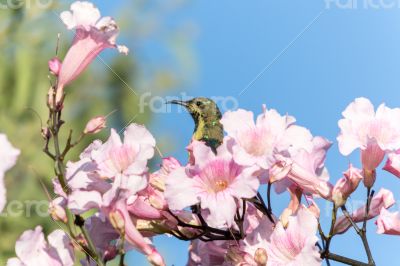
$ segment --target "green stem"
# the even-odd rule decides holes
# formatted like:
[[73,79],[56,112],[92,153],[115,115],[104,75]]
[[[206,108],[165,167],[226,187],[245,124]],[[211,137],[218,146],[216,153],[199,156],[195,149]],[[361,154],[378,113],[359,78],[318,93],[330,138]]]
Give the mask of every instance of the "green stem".
[[[61,151],[59,137],[59,131],[63,123],[61,119],[61,110],[56,110],[56,106],[53,106],[53,108],[50,107],[48,126],[51,133],[53,139],[54,149],[55,154],[53,156],[48,150],[48,139],[46,144],[45,151],[55,162],[55,172],[61,186],[63,190],[66,194],[70,194],[70,190],[68,186],[67,182],[65,178],[65,169],[64,160],[65,156],[70,149],[74,146],[71,142],[72,133],[71,131],[66,146],[61,154]],[[77,215],[74,216],[70,210],[66,209],[68,220],[67,225],[73,239],[75,239],[77,235],[75,224],[74,222],[79,221],[77,224],[86,240],[88,246],[82,245],[82,249],[98,264],[96,265],[104,266],[102,259],[98,255],[95,246],[87,230],[84,225],[85,221],[81,216]],[[55,104],[55,92],[52,99]],[[80,136],[79,141],[82,140]]]

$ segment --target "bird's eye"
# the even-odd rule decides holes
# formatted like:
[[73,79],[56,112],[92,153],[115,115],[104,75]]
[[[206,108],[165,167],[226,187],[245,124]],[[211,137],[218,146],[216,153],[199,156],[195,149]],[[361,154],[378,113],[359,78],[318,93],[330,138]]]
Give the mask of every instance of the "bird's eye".
[[198,101],[197,100],[196,104],[199,108],[200,107],[202,106],[202,102]]

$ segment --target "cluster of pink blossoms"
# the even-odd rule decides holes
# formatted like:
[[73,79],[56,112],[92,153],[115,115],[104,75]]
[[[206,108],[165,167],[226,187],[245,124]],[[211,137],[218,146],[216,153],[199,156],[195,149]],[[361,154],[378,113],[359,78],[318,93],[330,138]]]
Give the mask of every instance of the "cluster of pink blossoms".
[[[163,259],[151,243],[151,237],[160,234],[170,234],[190,238],[199,232],[203,223],[215,230],[239,231],[238,215],[242,213],[243,238],[202,242],[201,237],[192,240],[188,265],[320,265],[322,261],[320,251],[316,245],[319,216],[319,210],[312,198],[320,197],[333,202],[337,208],[345,205],[347,198],[355,191],[362,180],[369,186],[374,185],[368,179],[375,170],[371,165],[378,166],[387,152],[389,156],[385,169],[395,172],[400,170],[394,163],[397,155],[396,148],[391,150],[381,149],[383,154],[376,157],[376,153],[366,153],[370,145],[384,142],[376,132],[377,126],[382,132],[387,124],[382,123],[379,128],[374,115],[362,125],[362,129],[367,131],[364,136],[358,131],[356,140],[354,135],[360,122],[347,114],[349,109],[361,110],[358,105],[369,101],[359,98],[344,111],[345,119],[339,122],[342,132],[338,138],[341,149],[351,141],[357,143],[366,138],[365,146],[358,144],[362,155],[362,170],[350,166],[335,185],[330,184],[328,174],[324,164],[326,153],[332,143],[320,137],[313,137],[307,129],[294,124],[295,118],[288,116],[282,116],[274,110],[263,110],[254,123],[253,112],[242,110],[225,113],[221,121],[228,134],[215,153],[202,142],[194,141],[188,146],[189,156],[188,163],[183,165],[173,158],[165,158],[160,169],[153,173],[149,171],[148,161],[153,158],[156,142],[150,132],[143,126],[132,124],[125,129],[123,141],[113,128],[107,142],[96,140],[82,152],[79,161],[67,163],[66,177],[70,193],[66,194],[55,178],[53,191],[60,196],[50,203],[53,219],[66,221],[65,208],[78,215],[96,210],[85,225],[93,235],[93,243],[106,262],[118,255],[118,246],[122,240],[128,241],[124,247],[126,251],[134,248],[148,256],[149,261],[155,265],[164,265]],[[400,234],[400,214],[387,211],[395,202],[392,193],[382,188],[371,200],[367,220],[377,216],[378,233]],[[280,217],[273,216],[271,221],[253,202],[263,183],[271,183],[278,192],[288,191],[292,198]],[[50,234],[49,239],[50,247],[44,240],[39,227],[34,232],[26,231],[17,244],[18,251],[24,239],[40,237],[41,242],[36,241],[44,260],[52,250],[58,248]],[[343,216],[338,218],[334,226],[334,234],[342,234],[352,226],[350,220]],[[354,223],[362,222],[365,216],[365,206],[350,214]],[[62,254],[71,254],[70,246],[66,246]],[[397,109],[386,108],[387,113],[396,113]],[[53,265],[58,265],[64,258],[60,256]],[[17,259],[11,259],[8,265],[20,265],[14,263]],[[301,204],[303,196],[308,204]],[[387,117],[381,117],[387,121],[391,120]],[[18,255],[21,261],[24,255]],[[195,205],[198,209],[193,211]]]
[[[226,112],[220,121],[226,133],[222,143],[215,152],[203,142],[194,140],[186,147],[190,155],[186,163],[171,157],[163,158],[159,169],[152,171],[149,163],[155,156],[156,140],[143,125],[132,124],[123,130],[123,139],[113,128],[107,141],[96,140],[83,151],[78,160],[67,162],[65,171],[56,171],[57,176],[53,181],[56,198],[49,203],[49,213],[55,221],[78,226],[82,233],[71,236],[59,229],[45,237],[40,226],[25,232],[16,243],[16,257],[9,260],[7,265],[73,265],[76,258],[75,253],[79,250],[87,253],[87,259],[80,260],[83,265],[104,264],[132,249],[142,252],[152,265],[165,265],[163,258],[152,243],[152,237],[164,234],[191,241],[188,265],[273,265],[321,265],[323,259],[343,261],[344,257],[330,256],[329,243],[334,235],[344,233],[353,226],[366,241],[365,231],[360,231],[357,224],[376,217],[377,233],[400,235],[400,214],[387,210],[395,204],[393,193],[383,187],[376,195],[372,189],[376,180],[376,169],[387,156],[387,161],[383,169],[400,178],[400,108],[391,109],[382,104],[376,111],[368,99],[358,98],[346,108],[339,123],[341,132],[337,139],[341,153],[346,156],[359,148],[361,152],[361,169],[350,165],[335,184],[331,184],[325,164],[326,154],[332,143],[322,137],[312,135],[308,129],[295,124],[295,118],[264,107],[255,120],[253,112],[241,109]],[[61,17],[68,29],[77,29],[74,40],[62,63],[57,58],[49,61],[49,68],[57,78],[57,84],[50,89],[48,103],[51,117],[57,119],[62,113],[65,86],[77,77],[103,49],[113,47],[127,53],[127,48],[114,44],[119,29],[111,17],[100,18],[100,11],[89,2],[76,2],[71,5],[71,11],[62,12]],[[0,182],[6,169],[11,167],[19,153],[0,134]],[[320,228],[320,212],[314,198],[321,198],[332,203],[334,215],[329,235],[325,235]],[[346,209],[346,201],[362,181],[368,192],[366,205],[349,214]],[[278,216],[273,213],[270,199],[272,186],[278,194],[286,192],[291,196],[287,206]],[[94,134],[105,128],[106,119],[100,115],[88,123],[82,134]],[[51,138],[57,136],[60,124],[49,124],[44,136],[48,143]],[[63,167],[59,157],[47,152],[56,162],[56,167]],[[2,200],[4,188],[0,184],[0,210],[4,204]],[[336,218],[336,213],[340,207],[345,215]],[[373,261],[366,245],[369,262],[373,266]]]

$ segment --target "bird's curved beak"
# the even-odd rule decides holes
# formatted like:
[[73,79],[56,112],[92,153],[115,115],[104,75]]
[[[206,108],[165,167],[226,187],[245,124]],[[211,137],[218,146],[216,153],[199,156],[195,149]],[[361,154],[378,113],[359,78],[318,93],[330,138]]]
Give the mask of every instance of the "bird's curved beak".
[[175,104],[180,105],[186,107],[188,107],[188,103],[184,101],[176,100],[170,100],[172,101],[167,101],[166,104]]

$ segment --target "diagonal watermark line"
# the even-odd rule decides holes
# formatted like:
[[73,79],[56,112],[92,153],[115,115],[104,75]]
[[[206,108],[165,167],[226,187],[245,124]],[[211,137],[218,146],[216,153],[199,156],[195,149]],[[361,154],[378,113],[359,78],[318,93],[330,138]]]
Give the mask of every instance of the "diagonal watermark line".
[[134,115],[132,119],[129,120],[126,124],[118,133],[119,134],[127,128],[135,119],[138,115],[137,113],[136,115]]
[[253,86],[255,82],[261,78],[265,73],[275,62],[279,60],[281,56],[283,56],[292,45],[319,19],[325,11],[326,10],[322,10],[302,31],[282,50],[281,51],[268,65],[264,67],[252,81],[237,95],[240,96],[245,92],[251,87]]
[[121,76],[117,74],[103,59],[99,54],[97,57],[97,59],[105,65],[116,77],[118,77],[119,80],[124,83],[124,85],[132,91],[135,96],[139,96],[138,95],[131,86],[127,84],[127,82],[120,77]]
[[[67,236],[71,241],[75,243],[75,245],[80,246],[80,244],[65,230],[64,229],[61,225],[62,224],[58,222],[52,219],[51,219]],[[95,262],[97,264],[96,260],[86,251],[82,248],[81,250],[86,254],[88,258],[89,258]]]
[[[37,176],[38,181],[40,182],[43,187],[45,193],[49,198],[48,197],[49,204],[54,201],[57,197],[61,197],[61,196],[56,194],[54,197],[51,197],[47,190],[46,186],[44,184],[40,178],[37,172],[33,166],[28,166],[29,169],[32,170],[34,175]],[[50,218],[50,220],[54,222],[68,237],[68,238],[78,246],[80,246],[80,245],[62,226],[63,224],[52,218],[50,213],[50,211],[48,215]],[[96,261],[86,250],[82,249],[83,253],[84,253],[92,260],[96,263]],[[61,189],[63,190],[66,188],[70,189],[68,182],[67,182],[66,186]]]

